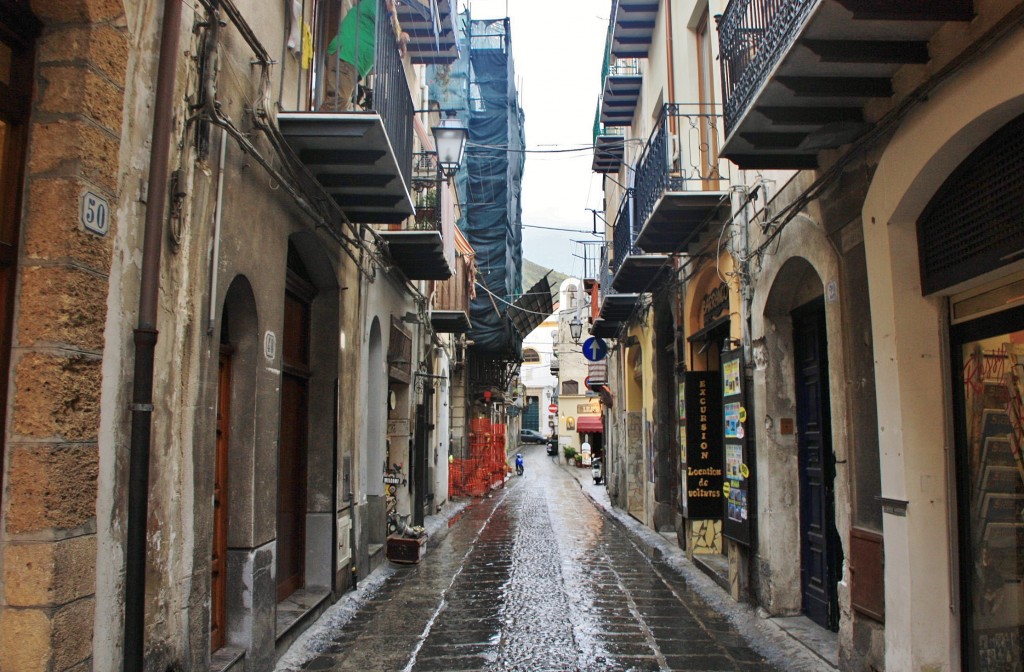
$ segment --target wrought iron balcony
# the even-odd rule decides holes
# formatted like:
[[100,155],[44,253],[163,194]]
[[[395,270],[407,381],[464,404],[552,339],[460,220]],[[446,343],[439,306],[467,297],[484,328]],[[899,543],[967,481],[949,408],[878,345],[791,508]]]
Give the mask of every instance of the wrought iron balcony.
[[598,316],[594,321],[590,330],[591,334],[598,337],[615,337],[621,329],[623,323],[629,319],[640,297],[638,293],[619,293],[612,288],[613,270],[612,245],[605,243],[602,248],[601,259],[599,296],[600,308]]
[[379,231],[381,238],[385,240],[390,258],[410,280],[445,280],[453,275],[454,245],[452,226],[454,214],[448,213],[448,227],[445,226],[445,210],[450,207],[449,199],[445,198],[447,184],[440,171],[436,152],[416,153],[415,169],[412,181],[415,204],[415,215],[400,225],[390,225],[387,229]]
[[646,58],[653,36],[660,0],[616,0],[612,10],[611,21],[611,54],[618,58]]
[[606,127],[600,125],[594,137],[594,154],[592,166],[592,171],[596,173],[616,173],[620,170],[625,154],[625,133],[621,127]]
[[721,115],[703,111],[706,106],[666,103],[637,164],[635,180],[636,204],[635,221],[639,223],[636,245],[648,253],[686,253],[687,245],[728,217],[730,206],[728,192],[721,189],[728,179],[718,153]]
[[410,37],[407,47],[412,64],[451,64],[459,57],[459,51],[454,29],[453,0],[403,0],[397,3],[397,13],[402,28]]
[[637,233],[634,190],[630,189],[623,198],[614,223],[612,268],[613,272],[611,287],[619,292],[640,293],[652,291],[670,268],[668,256],[661,254],[647,254],[635,244]]
[[604,88],[601,96],[600,123],[606,127],[621,126],[631,126],[639,98],[643,78],[638,61],[635,58],[615,63],[609,67],[604,79]]
[[[465,333],[471,329],[470,312],[470,303],[474,288],[474,280],[476,276],[475,253],[473,248],[457,228],[453,228],[456,254],[455,264],[456,272],[447,280],[435,283],[433,293],[434,302],[430,314],[431,325],[436,333]],[[455,355],[456,360],[460,359],[457,348]]]
[[413,204],[410,194],[414,108],[404,67],[391,23],[383,19],[387,14],[383,0],[378,0],[373,75],[359,85],[359,102],[349,111],[338,98],[325,102],[328,90],[338,91],[338,57],[326,53],[314,54],[315,104],[312,111],[280,112],[277,117],[279,128],[293,152],[351,221],[366,223],[399,223],[413,214]]
[[730,0],[718,26],[723,87],[726,139],[722,155],[744,168],[814,168],[819,150],[839,147],[855,140],[872,126],[864,117],[864,107],[870,99],[892,97],[892,77],[903,65],[925,63],[929,60],[928,41],[945,21],[969,21],[973,15],[972,0]]

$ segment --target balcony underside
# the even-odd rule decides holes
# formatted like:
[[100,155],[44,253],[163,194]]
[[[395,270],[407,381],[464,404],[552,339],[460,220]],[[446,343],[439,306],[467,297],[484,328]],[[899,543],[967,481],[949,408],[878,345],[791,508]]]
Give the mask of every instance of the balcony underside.
[[430,314],[431,325],[435,332],[440,333],[465,333],[469,331],[471,325],[468,314],[464,311],[458,310],[433,310]]
[[727,192],[715,191],[693,191],[691,192],[666,192],[658,199],[651,213],[637,237],[636,245],[648,253],[669,253],[686,252],[685,245],[714,223],[721,223],[730,213],[730,200]]
[[642,75],[615,75],[609,74],[605,79],[601,108],[601,122],[605,127],[627,126],[631,125],[638,102],[643,79]]
[[364,223],[400,223],[415,212],[412,201],[381,118],[378,114],[365,112],[337,113],[280,113],[277,118],[280,129],[293,152],[344,212],[350,221]]
[[631,316],[636,305],[640,298],[640,294],[624,294],[610,293],[605,295],[602,301],[599,319],[595,321],[594,326],[603,321],[607,325],[622,323],[628,320]]
[[619,0],[613,27],[611,52],[617,58],[646,58],[653,37],[659,4],[658,0]]
[[595,140],[595,144],[592,171],[596,173],[614,174],[618,172],[623,161],[625,140],[623,136],[617,135],[598,135]]
[[671,264],[668,256],[663,254],[630,254],[623,259],[612,280],[612,286],[616,291],[628,293],[641,293],[653,291],[668,274],[671,269]]
[[599,318],[595,320],[590,330],[590,334],[595,337],[602,338],[616,338],[622,325],[622,321],[613,321]]
[[[963,0],[909,0],[899,3],[888,0],[822,0],[797,30],[795,40],[782,54],[778,65],[764,64],[757,66],[770,73],[762,82],[753,72],[744,74],[742,83],[731,95],[735,97],[750,95],[749,102],[731,114],[727,107],[728,135],[721,154],[746,169],[799,169],[816,168],[818,152],[850,144],[874,126],[864,114],[869,101],[893,97],[892,77],[905,65],[928,63],[928,41],[946,20],[970,20],[970,3]],[[783,35],[771,37],[776,41],[786,39]]]
[[380,231],[379,235],[386,241],[389,255],[394,264],[411,280],[447,280],[454,273],[445,257],[443,240],[440,231],[416,231],[402,230],[400,231]]
[[437,0],[437,17],[433,16],[429,0],[404,0],[397,4],[399,22],[403,31],[409,34],[408,50],[412,64],[450,64],[457,60],[459,53],[456,41],[450,0]]

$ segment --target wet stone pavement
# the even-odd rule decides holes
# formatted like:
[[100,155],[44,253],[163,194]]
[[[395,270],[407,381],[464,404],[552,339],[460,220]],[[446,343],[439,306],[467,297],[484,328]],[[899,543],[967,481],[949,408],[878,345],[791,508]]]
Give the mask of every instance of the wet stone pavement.
[[565,671],[576,670],[775,670],[747,645],[726,619],[705,603],[674,571],[636,546],[619,523],[603,515],[582,492],[578,483],[540,449],[524,448],[527,458],[525,475],[511,478],[505,489],[468,507],[419,565],[399,568],[343,627],[330,634],[331,644],[300,667],[285,667],[289,670],[367,671],[372,670],[436,671],[479,670]]

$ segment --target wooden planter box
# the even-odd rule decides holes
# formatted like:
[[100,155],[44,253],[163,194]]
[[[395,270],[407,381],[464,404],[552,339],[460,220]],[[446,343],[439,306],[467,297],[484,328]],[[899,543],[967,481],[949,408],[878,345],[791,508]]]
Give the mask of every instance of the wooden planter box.
[[425,553],[426,547],[426,537],[414,539],[407,538],[396,534],[387,536],[385,554],[389,561],[402,564],[414,564],[418,563]]

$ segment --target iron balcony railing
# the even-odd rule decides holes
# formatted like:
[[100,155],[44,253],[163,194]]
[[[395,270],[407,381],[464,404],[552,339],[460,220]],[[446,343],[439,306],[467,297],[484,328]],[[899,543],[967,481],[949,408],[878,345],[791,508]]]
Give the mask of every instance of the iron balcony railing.
[[[604,244],[600,241],[581,241],[583,253],[583,279],[588,280],[600,280],[602,265],[602,256],[604,248]],[[594,229],[596,230],[596,220]]]
[[[415,109],[393,25],[389,18],[385,0],[377,0],[373,71],[369,81],[360,82],[356,111],[372,111],[380,115],[387,136],[406,185],[410,184],[413,148],[413,118]],[[336,98],[322,102],[317,111],[344,113],[339,107],[340,103]],[[336,66],[337,60],[329,55],[325,79],[337,78]],[[348,11],[357,11],[358,5]],[[338,90],[336,80],[333,89]]]
[[627,256],[642,253],[635,244],[638,231],[635,230],[634,201],[634,189],[628,189],[622,199],[615,221],[613,229],[613,256],[611,266],[612,276],[617,271]]
[[616,76],[641,75],[640,63],[639,59],[633,58],[627,59],[619,59],[614,63],[609,66],[606,76]]
[[720,57],[724,95],[724,111],[726,136],[730,134],[783,55],[790,49],[801,27],[821,0],[731,0],[718,21]]
[[388,15],[384,0],[378,0],[377,12],[376,39],[375,89],[373,94],[372,109],[380,115],[406,185],[410,185],[413,147],[413,126],[414,106],[396,36]]
[[697,104],[685,104],[667,103],[664,107],[657,123],[637,162],[635,178],[635,219],[638,229],[647,220],[662,195],[667,192],[718,190],[722,181],[728,179],[722,175],[719,152],[721,115],[701,112],[709,106]]
[[598,136],[613,136],[622,138],[625,142],[625,127],[619,126],[605,126],[599,122],[601,101],[599,96],[598,109],[598,120],[594,127],[593,139],[595,143]]
[[411,230],[429,230],[442,231],[442,226],[441,190],[444,183],[439,170],[437,152],[420,152],[414,154],[412,178],[415,217],[407,228]]
[[606,243],[601,246],[600,258],[599,295],[599,302],[603,304],[604,299],[607,295],[615,293],[613,292],[611,285],[614,274],[612,254],[612,250],[613,246]]

